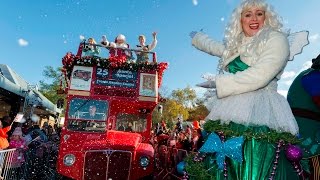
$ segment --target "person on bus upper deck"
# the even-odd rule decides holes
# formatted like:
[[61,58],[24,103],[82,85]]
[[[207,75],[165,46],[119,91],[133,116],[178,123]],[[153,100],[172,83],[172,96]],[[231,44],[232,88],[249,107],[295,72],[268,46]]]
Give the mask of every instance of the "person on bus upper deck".
[[111,45],[111,43],[107,40],[106,35],[103,35],[102,37],[101,44],[107,47]]
[[[139,35],[138,39],[139,41],[139,45],[137,45],[137,50],[147,51],[151,51],[155,48],[157,44],[157,40],[156,35],[157,37],[157,32],[152,32],[153,40],[151,44],[150,45],[146,45],[146,37],[143,35]],[[143,62],[147,62],[149,59],[148,53],[140,52],[136,52],[137,57],[137,61],[135,62],[139,63]]]
[[93,39],[95,38],[88,38],[88,45],[87,43],[83,49],[84,55],[86,56],[90,56],[99,55],[100,53],[100,48],[94,45],[97,44],[95,40]]
[[115,44],[111,44],[111,46],[115,47],[110,49],[110,57],[114,57],[118,59],[120,60],[118,61],[126,61],[127,59],[127,57],[131,57],[132,56],[130,51],[126,50],[127,49],[130,47],[129,44],[126,43],[126,38],[123,34],[119,34],[116,38],[115,40]]

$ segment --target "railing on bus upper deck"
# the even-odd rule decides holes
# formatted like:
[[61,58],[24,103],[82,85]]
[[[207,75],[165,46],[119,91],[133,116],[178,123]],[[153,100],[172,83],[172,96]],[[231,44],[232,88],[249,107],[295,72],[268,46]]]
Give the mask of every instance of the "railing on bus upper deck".
[[93,46],[100,47],[104,48],[110,51],[112,49],[121,49],[126,50],[132,52],[139,52],[143,53],[152,54],[152,62],[155,63],[157,62],[157,59],[156,52],[148,51],[139,50],[137,49],[133,49],[121,47],[117,47],[107,46],[99,44],[90,44],[85,42],[87,41],[83,40],[84,41],[80,43],[79,46],[77,53],[76,57],[77,56],[80,57],[82,56],[83,48],[87,45]]

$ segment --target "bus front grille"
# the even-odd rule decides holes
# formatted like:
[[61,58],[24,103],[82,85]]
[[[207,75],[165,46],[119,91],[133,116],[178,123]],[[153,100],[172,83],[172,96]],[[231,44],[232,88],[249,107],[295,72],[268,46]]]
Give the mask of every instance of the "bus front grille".
[[102,150],[97,151],[90,151],[86,152],[85,156],[84,171],[84,180],[90,180],[94,179],[101,180],[109,179],[116,180],[122,180],[129,179],[130,174],[131,162],[132,153],[128,151],[108,150]]

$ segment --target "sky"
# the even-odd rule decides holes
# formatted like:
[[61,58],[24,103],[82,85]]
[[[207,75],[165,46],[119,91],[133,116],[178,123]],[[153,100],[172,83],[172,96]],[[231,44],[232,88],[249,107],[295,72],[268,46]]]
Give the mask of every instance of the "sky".
[[[69,51],[76,53],[81,38],[93,37],[99,42],[103,34],[111,41],[119,34],[124,34],[131,47],[138,45],[138,35],[145,34],[147,38],[147,43],[151,43],[153,30],[158,33],[158,44],[155,50],[159,61],[165,61],[169,63],[169,68],[165,73],[162,86],[169,91],[190,86],[196,90],[200,96],[205,89],[196,88],[195,84],[203,82],[202,75],[206,73],[216,74],[218,58],[212,56],[199,51],[192,47],[189,35],[190,31],[197,31],[201,29],[215,40],[222,41],[225,28],[233,9],[239,4],[240,0],[116,0],[62,0],[42,1],[13,0],[0,2],[0,35],[2,42],[0,46],[0,64],[6,64],[19,74],[31,84],[35,84],[45,79],[42,74],[45,66],[61,67],[61,58]],[[283,19],[285,28],[293,32],[308,30],[310,34],[309,38],[310,44],[304,48],[303,53],[295,57],[294,61],[289,62],[280,81],[278,91],[285,96],[288,89],[295,76],[303,69],[309,67],[313,58],[320,54],[320,25],[318,21],[320,17],[320,0],[269,0],[269,2]]]

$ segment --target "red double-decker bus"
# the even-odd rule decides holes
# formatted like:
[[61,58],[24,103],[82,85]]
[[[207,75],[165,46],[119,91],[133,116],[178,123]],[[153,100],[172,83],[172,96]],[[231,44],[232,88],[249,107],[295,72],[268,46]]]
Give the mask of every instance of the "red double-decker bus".
[[81,42],[77,56],[69,53],[63,58],[64,71],[68,86],[65,91],[67,95],[67,105],[65,115],[65,120],[61,135],[61,141],[58,158],[57,168],[58,172],[64,176],[74,179],[102,179],[123,180],[128,179],[132,180],[139,179],[153,175],[155,150],[150,143],[152,122],[151,116],[152,112],[159,102],[158,88],[160,87],[163,72],[167,67],[167,63],[156,63],[156,54],[152,52],[147,52],[153,55],[153,62],[136,63],[128,61],[117,61],[117,57],[107,58],[103,58],[95,56],[81,56],[82,49],[86,44]]

